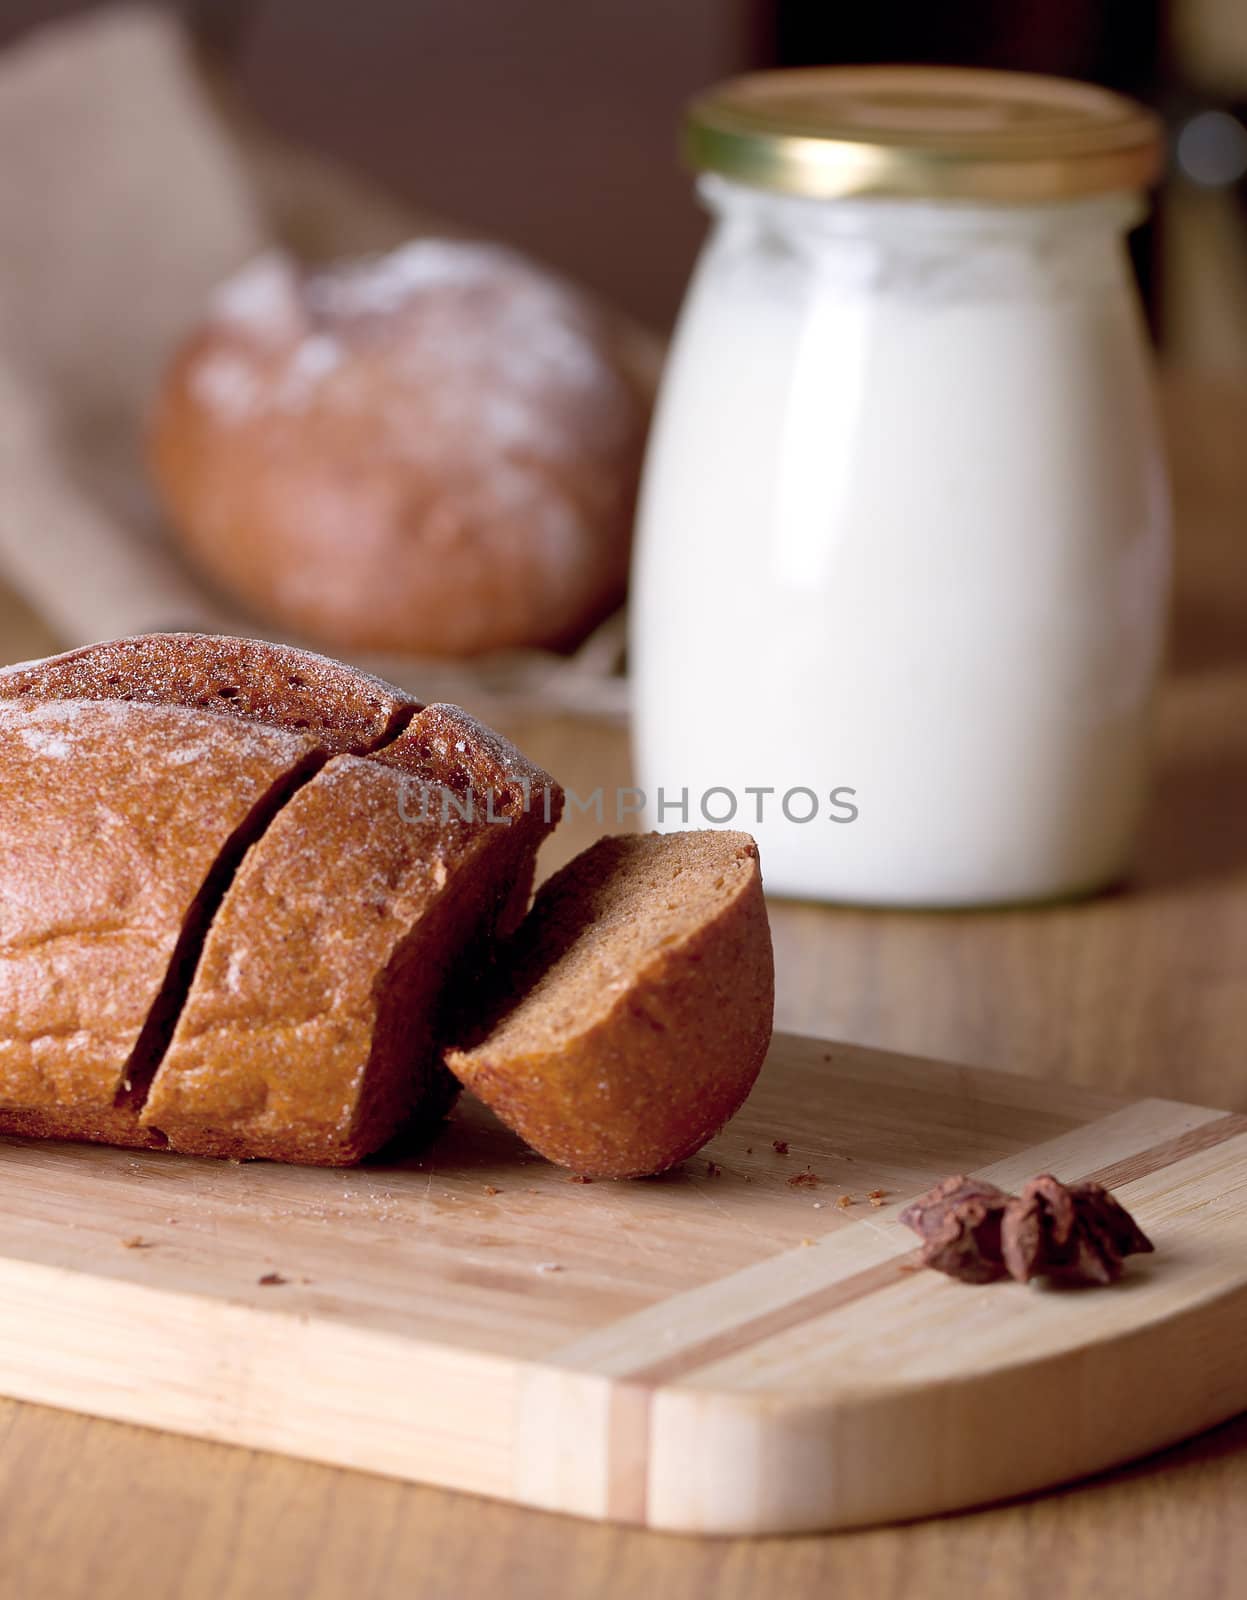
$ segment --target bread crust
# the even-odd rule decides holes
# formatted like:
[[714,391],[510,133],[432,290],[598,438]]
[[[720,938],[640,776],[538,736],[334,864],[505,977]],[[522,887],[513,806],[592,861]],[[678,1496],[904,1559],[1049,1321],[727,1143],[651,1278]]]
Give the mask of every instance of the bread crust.
[[317,745],[305,732],[257,726],[176,705],[20,701],[0,705],[0,1130],[68,1137],[105,1137],[119,1143],[151,1143],[127,1103],[126,1086],[142,1082],[160,1049],[161,1005],[186,932],[207,909],[204,891],[223,856],[238,855],[297,781],[320,759]]
[[[622,1178],[662,1172],[695,1152],[734,1114],[754,1083],[771,1038],[774,995],[773,957],[756,844],[745,834],[602,839],[545,884],[500,971],[501,999],[486,1027],[445,1057],[454,1074],[539,1153],[585,1177]],[[677,861],[689,838],[711,839],[708,865],[689,864],[682,870],[721,873],[729,880],[712,913],[647,944],[633,924],[577,959],[584,937],[566,939],[567,919],[610,874],[654,874],[657,899],[664,860]],[[521,1049],[504,1027],[544,978],[540,1001],[552,1017],[547,1040],[537,1040],[530,1025]],[[576,995],[604,994],[604,1004],[574,1007],[575,1022],[558,1022],[571,986],[556,976],[570,952],[576,963]]]
[[195,565],[259,616],[329,647],[455,658],[528,645],[562,648],[582,639],[624,597],[637,485],[651,399],[634,378],[612,320],[579,292],[509,250],[464,241],[418,240],[389,257],[300,273],[287,258],[267,257],[225,287],[210,316],[175,355],[155,408],[149,460],[174,531]]
[[0,671],[0,699],[145,701],[207,710],[266,725],[309,733],[328,753],[367,752],[389,741],[422,704],[406,692],[371,675],[308,651],[265,641],[188,632],[146,634],[95,644]]

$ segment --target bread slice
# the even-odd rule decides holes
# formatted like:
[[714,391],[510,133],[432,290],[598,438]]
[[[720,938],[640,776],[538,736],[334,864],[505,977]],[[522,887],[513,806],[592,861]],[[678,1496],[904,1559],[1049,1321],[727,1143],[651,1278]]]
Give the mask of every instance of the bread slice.
[[208,710],[267,725],[307,731],[330,753],[367,752],[392,739],[421,704],[391,684],[316,654],[263,641],[190,633],[144,634],[94,645],[0,671],[0,699],[151,701]]
[[658,1173],[694,1153],[737,1111],[756,1079],[771,1038],[774,994],[773,957],[756,844],[743,833],[710,831],[603,838],[547,882],[499,965],[494,1001],[485,1021],[445,1057],[454,1074],[541,1154],[587,1177],[618,1178]]
[[293,798],[248,854],[215,919],[172,1042],[143,1112],[144,1124],[159,1129],[174,1149],[203,1154],[270,1157],[318,1164],[349,1164],[386,1143],[413,1116],[426,1120],[448,1107],[457,1088],[440,1063],[438,1045],[444,997],[478,969],[497,931],[528,897],[537,847],[559,816],[562,796],[547,775],[455,706],[432,706],[419,713],[400,737],[370,759],[337,757]]
[[143,1089],[167,1038],[184,973],[225,878],[286,797],[323,757],[307,733],[256,725],[178,706],[73,701],[45,703],[32,699],[0,703],[0,1131],[135,1144],[162,1142],[139,1126],[132,1096]]

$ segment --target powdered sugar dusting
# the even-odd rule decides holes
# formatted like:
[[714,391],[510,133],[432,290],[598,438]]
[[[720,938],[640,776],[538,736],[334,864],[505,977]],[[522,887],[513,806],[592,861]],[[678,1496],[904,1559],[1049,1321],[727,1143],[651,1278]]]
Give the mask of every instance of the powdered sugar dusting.
[[36,701],[21,699],[0,702],[0,729],[9,726],[20,732],[21,728],[51,725],[67,728],[82,718],[95,703],[83,701]]
[[344,352],[340,343],[328,334],[318,333],[306,336],[296,347],[287,364],[276,397],[279,406],[289,409],[298,409],[310,402],[320,382],[342,364]]
[[311,276],[306,285],[307,302],[313,313],[343,318],[392,314],[418,294],[433,287],[466,286],[494,279],[500,272],[521,271],[530,276],[534,271],[519,255],[502,247],[444,239],[431,238],[414,240],[385,255],[376,255]]
[[557,429],[581,441],[600,413],[601,399],[619,385],[602,355],[589,306],[574,289],[504,247],[430,237],[412,242],[391,253],[310,275],[303,290],[313,319],[332,323],[348,335],[351,322],[394,317],[391,363],[395,387],[417,397],[434,418],[482,435],[491,447],[558,449]]
[[166,765],[179,766],[208,762],[219,755],[227,759],[295,761],[314,741],[301,732],[248,721],[221,712],[143,700],[35,700],[0,701],[0,736],[11,735],[32,751],[62,759],[78,753],[88,756],[122,744],[130,737],[155,734],[161,742],[160,760]]
[[[635,422],[631,395],[603,348],[600,323],[588,301],[574,288],[506,247],[463,240],[421,238],[388,253],[301,274],[283,253],[270,251],[221,288],[213,306],[217,320],[259,336],[277,355],[277,362],[246,345],[206,351],[189,373],[193,393],[223,421],[242,423],[268,410],[300,412],[322,400],[325,379],[341,370],[351,376],[336,392],[343,408],[382,408],[387,437],[400,455],[419,454],[421,437],[435,455],[445,450],[446,430],[473,442],[482,465],[536,455],[576,461],[602,452],[609,458]],[[498,498],[516,508],[529,498],[518,484],[498,484]],[[385,375],[377,375],[377,323],[385,327]]]
[[38,728],[24,728],[19,730],[19,736],[27,747],[42,755],[59,759],[70,755],[73,747],[69,740]]
[[244,357],[228,351],[211,351],[192,366],[189,377],[190,385],[193,395],[221,420],[232,422],[244,422],[257,411],[263,398],[261,382]]
[[249,947],[236,945],[231,950],[227,960],[224,976],[224,985],[229,993],[239,994],[244,991],[244,978],[249,961],[250,952]]
[[302,326],[298,274],[293,262],[281,251],[269,251],[255,259],[219,288],[212,302],[211,310],[215,320],[229,323],[278,338],[288,336]]

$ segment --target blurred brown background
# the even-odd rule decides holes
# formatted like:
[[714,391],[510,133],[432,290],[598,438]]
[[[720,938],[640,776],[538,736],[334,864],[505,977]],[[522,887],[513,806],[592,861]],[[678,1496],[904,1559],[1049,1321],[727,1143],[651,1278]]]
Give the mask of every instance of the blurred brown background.
[[[503,237],[580,278],[654,326],[668,326],[703,228],[674,149],[680,108],[693,90],[721,76],[760,65],[875,60],[950,61],[1055,72],[1109,84],[1159,106],[1171,125],[1176,160],[1153,224],[1135,239],[1135,257],[1155,327],[1174,361],[1221,369],[1247,369],[1247,127],[1247,5],[1241,0],[944,0],[876,0],[869,6],[844,7],[792,0],[478,0],[165,0],[186,18],[243,99],[273,129],[362,170],[414,205]],[[90,0],[0,0],[0,44],[42,21],[90,8]]]

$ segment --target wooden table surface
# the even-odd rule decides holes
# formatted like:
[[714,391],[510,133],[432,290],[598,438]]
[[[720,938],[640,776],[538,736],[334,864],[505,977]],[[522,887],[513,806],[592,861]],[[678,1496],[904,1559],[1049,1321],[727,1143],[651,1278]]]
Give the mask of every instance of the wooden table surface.
[[[837,1594],[841,1600],[938,1597],[1219,1596],[1247,1591],[1247,1417],[1134,1468],[1020,1503],[911,1526],[819,1538],[711,1543],[594,1525],[0,1400],[0,1592],[49,1600],[157,1595],[225,1600],[401,1595],[454,1598],[646,1595],[650,1597]],[[1247,391],[1171,377],[1165,388],[1180,517],[1175,645],[1162,705],[1155,804],[1135,880],[1126,890],[1079,905],[1027,911],[912,915],[773,905],[779,979],[778,1022],[788,1028],[1139,1094],[1156,1093],[1247,1110]],[[535,756],[581,791],[626,780],[623,740],[605,729],[548,720],[509,729]],[[16,597],[0,591],[0,658],[23,659],[55,645]],[[562,829],[553,862],[582,847],[593,824],[579,818]]]

